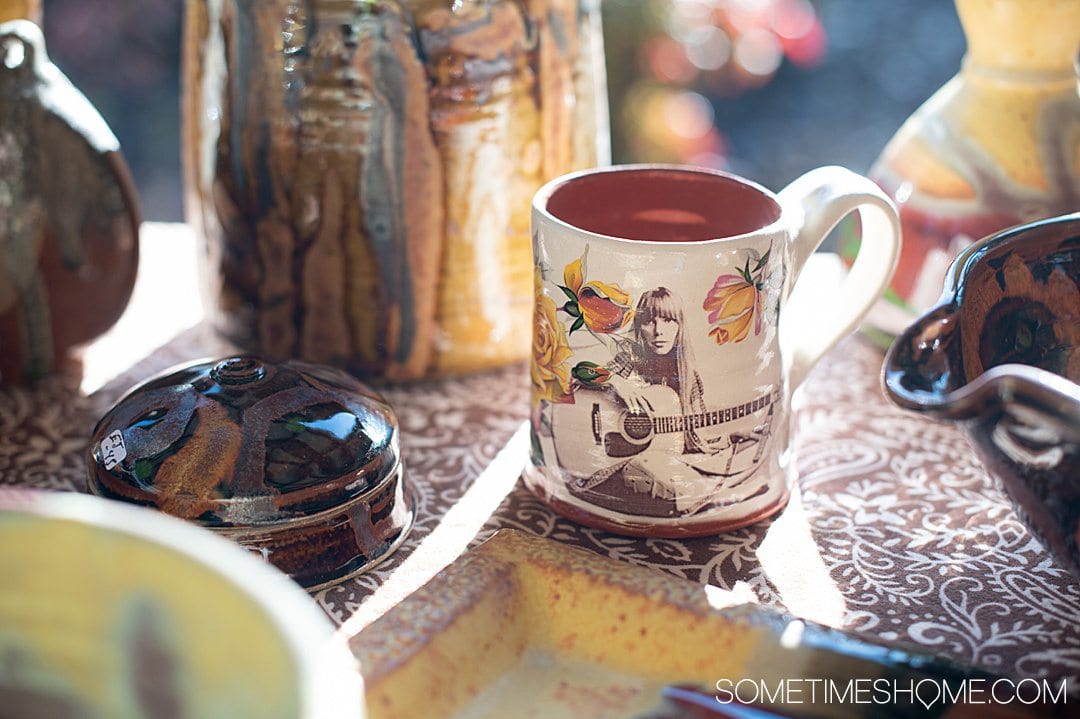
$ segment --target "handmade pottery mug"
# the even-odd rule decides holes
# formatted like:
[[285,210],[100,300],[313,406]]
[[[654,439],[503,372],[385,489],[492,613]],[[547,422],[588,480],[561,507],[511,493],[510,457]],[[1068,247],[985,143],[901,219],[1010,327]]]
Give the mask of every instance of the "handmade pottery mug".
[[[789,427],[791,396],[816,361],[859,322],[886,287],[897,262],[901,233],[894,204],[870,181],[838,166],[814,169],[777,194],[746,180],[720,171],[663,165],[628,165],[568,174],[541,187],[533,201],[533,246],[536,269],[532,379],[532,453],[524,475],[528,488],[560,513],[579,522],[619,533],[666,537],[708,535],[737,528],[774,514],[785,505],[794,476]],[[840,219],[857,210],[863,227],[863,245],[841,286],[812,307],[786,304],[806,261]]]

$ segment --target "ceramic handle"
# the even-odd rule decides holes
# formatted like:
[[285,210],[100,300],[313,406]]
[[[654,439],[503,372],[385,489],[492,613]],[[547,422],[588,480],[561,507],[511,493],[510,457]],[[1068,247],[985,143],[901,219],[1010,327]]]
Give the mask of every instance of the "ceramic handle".
[[19,19],[0,24],[0,69],[15,72],[27,68],[37,73],[42,63],[47,61],[43,35],[39,27],[30,21]]
[[963,422],[1007,415],[1011,417],[1011,424],[1048,429],[1053,437],[1049,444],[1064,442],[1080,443],[1080,390],[1068,379],[1034,366],[1007,364],[991,367],[965,384],[958,350],[951,349],[959,342],[959,325],[956,305],[950,304],[936,308],[919,319],[896,339],[886,355],[883,367],[883,388],[888,399],[901,408],[926,413],[937,418]]
[[841,167],[824,167],[805,173],[778,194],[784,213],[800,218],[794,225],[798,228],[790,249],[789,278],[785,290],[790,292],[809,257],[842,218],[858,210],[862,229],[862,243],[858,254],[839,290],[828,302],[798,311],[799,321],[790,322],[789,307],[785,307],[781,321],[786,374],[791,390],[799,386],[815,363],[844,336],[853,330],[885,290],[897,265],[901,240],[900,224],[894,203],[870,180]]

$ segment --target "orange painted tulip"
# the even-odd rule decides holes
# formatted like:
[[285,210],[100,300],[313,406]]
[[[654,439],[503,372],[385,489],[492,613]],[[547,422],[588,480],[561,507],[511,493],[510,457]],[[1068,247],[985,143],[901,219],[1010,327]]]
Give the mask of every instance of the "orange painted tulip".
[[748,335],[753,323],[755,336],[761,332],[760,294],[758,288],[740,275],[722,275],[717,280],[704,301],[703,308],[709,312],[708,322],[714,326],[709,333],[719,344],[743,341]]

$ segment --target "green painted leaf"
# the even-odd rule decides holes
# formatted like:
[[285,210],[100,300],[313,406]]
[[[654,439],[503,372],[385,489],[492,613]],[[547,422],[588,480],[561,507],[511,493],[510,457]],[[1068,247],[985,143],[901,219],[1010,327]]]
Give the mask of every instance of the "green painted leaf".
[[769,259],[771,252],[771,247],[757,262],[755,266],[755,272],[759,270],[764,267],[767,263]]
[[537,433],[534,431],[530,433],[531,455],[531,462],[536,466],[546,466],[546,461],[542,447]]

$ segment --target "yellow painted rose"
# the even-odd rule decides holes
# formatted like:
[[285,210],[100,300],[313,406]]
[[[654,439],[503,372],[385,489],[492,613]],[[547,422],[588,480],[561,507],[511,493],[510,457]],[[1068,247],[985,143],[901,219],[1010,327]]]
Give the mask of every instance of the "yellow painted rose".
[[538,406],[542,399],[555,403],[562,403],[572,401],[570,369],[566,362],[572,355],[566,331],[559,321],[557,315],[557,308],[553,300],[542,292],[542,283],[537,278],[533,320],[534,328],[533,353],[531,365],[533,404]]

